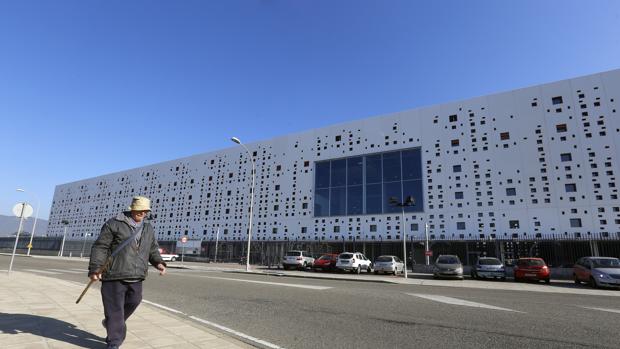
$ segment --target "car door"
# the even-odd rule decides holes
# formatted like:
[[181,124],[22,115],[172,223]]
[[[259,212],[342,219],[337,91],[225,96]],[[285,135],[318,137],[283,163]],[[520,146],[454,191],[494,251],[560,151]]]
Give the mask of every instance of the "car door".
[[576,263],[574,269],[575,274],[578,280],[582,281],[587,280],[586,276],[585,275],[586,268],[585,267],[585,260],[584,258],[580,258]]

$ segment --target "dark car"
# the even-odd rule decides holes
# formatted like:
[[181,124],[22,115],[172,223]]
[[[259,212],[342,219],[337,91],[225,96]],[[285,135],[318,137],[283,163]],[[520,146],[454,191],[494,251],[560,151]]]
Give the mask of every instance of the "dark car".
[[324,254],[319,257],[319,258],[315,260],[313,267],[314,270],[331,271],[335,270],[338,257],[338,254]]
[[550,271],[544,260],[541,258],[519,258],[514,268],[514,280],[518,282],[526,280],[533,280],[538,281],[543,280],[547,283],[550,283]]

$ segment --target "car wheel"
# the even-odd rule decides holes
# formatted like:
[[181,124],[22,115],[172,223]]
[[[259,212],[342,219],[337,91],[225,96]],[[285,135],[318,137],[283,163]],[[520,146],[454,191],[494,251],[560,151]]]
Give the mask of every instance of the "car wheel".
[[574,275],[574,283],[578,285],[581,284],[581,283],[578,277],[576,276],[578,275]]
[[172,262],[176,261],[176,257],[172,257],[171,260]]
[[305,270],[303,271],[307,270],[307,264],[305,261],[302,266],[302,270]]
[[372,266],[370,265],[368,265],[367,270],[366,269],[367,273],[371,273],[372,271]]
[[516,282],[521,282],[521,279],[516,276],[514,278],[515,283]]
[[362,267],[358,266],[355,271],[356,274],[360,274],[361,272],[361,268]]
[[550,280],[548,277],[546,280],[545,278],[545,283],[548,284],[550,284]]
[[598,288],[598,285],[593,277],[590,277],[589,281],[589,285],[593,288]]
[[506,281],[506,277],[501,277],[500,280],[502,281]]

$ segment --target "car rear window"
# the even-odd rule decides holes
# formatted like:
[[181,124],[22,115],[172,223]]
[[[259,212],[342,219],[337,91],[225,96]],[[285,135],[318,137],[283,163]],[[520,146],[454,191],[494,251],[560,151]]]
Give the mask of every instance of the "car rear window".
[[527,259],[529,260],[520,260],[518,263],[518,265],[523,266],[543,266],[546,264],[541,260]]
[[458,258],[451,256],[441,256],[443,257],[439,257],[437,261],[438,264],[459,264],[460,262]]
[[392,257],[386,256],[381,256],[376,259],[376,262],[392,262]]
[[340,254],[339,257],[341,259],[351,259],[353,256],[353,254],[349,253],[342,253],[344,254]]
[[501,262],[497,259],[492,258],[489,258],[485,259],[479,259],[478,264],[481,265],[501,265]]
[[300,256],[301,254],[301,252],[299,251],[290,251],[286,253],[286,256]]
[[324,255],[319,258],[321,260],[332,260],[333,257],[330,255]]

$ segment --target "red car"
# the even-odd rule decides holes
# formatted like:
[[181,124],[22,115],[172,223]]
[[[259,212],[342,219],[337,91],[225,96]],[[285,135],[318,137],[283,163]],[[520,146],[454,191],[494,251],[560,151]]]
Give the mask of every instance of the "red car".
[[331,271],[335,269],[336,263],[338,258],[338,254],[323,254],[321,257],[315,260],[313,267],[314,270],[319,270],[319,269],[324,271],[328,270]]
[[550,271],[544,260],[541,258],[520,258],[516,263],[514,270],[514,278],[517,283],[524,280],[534,280],[538,281],[543,280],[547,283],[551,282],[550,281]]

